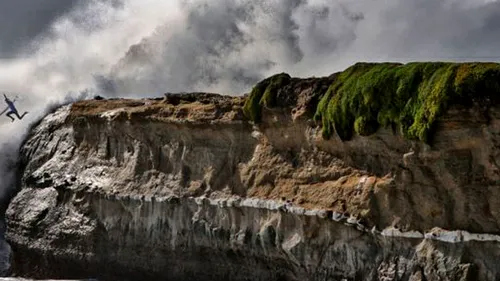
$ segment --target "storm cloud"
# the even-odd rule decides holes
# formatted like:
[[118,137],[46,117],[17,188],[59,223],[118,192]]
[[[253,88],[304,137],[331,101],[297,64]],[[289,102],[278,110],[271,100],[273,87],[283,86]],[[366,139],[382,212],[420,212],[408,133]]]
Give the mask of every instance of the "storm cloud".
[[76,5],[84,0],[39,0],[35,1],[29,0],[16,0],[14,1],[0,1],[0,57],[4,58],[19,55],[26,52],[34,38],[41,36],[49,30],[52,23],[60,16],[70,11]]

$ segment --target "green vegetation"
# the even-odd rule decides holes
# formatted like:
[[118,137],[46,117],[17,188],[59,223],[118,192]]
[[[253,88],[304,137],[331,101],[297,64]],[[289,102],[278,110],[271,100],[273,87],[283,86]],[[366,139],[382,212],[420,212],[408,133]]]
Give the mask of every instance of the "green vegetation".
[[398,128],[406,138],[429,142],[436,119],[446,110],[449,105],[458,103],[468,105],[474,102],[488,102],[500,93],[500,64],[488,63],[410,63],[405,65],[392,63],[358,63],[339,74],[320,101],[314,117],[316,121],[321,121],[323,126],[323,136],[328,139],[335,131],[342,140],[349,140],[355,132],[360,135],[369,135],[374,133],[380,126]]
[[[321,96],[313,118],[322,124],[323,137],[330,138],[334,132],[343,140],[350,140],[354,134],[366,136],[374,133],[381,127],[391,127],[399,130],[406,138],[430,142],[435,122],[440,115],[444,113],[451,104],[459,104],[470,106],[475,102],[487,106],[500,100],[500,63],[463,63],[418,62],[409,64],[389,63],[358,63],[339,73],[326,92]],[[253,89],[244,106],[245,117],[260,123],[262,106],[272,107],[276,105],[276,96],[279,89],[290,83],[291,79],[288,74],[281,73],[261,81]]]
[[284,73],[280,73],[270,77],[258,83],[252,90],[244,106],[243,111],[245,116],[251,120],[255,122],[261,122],[261,117],[262,105],[270,108],[276,106],[276,96],[279,89],[285,86],[290,83],[291,78],[289,74]]

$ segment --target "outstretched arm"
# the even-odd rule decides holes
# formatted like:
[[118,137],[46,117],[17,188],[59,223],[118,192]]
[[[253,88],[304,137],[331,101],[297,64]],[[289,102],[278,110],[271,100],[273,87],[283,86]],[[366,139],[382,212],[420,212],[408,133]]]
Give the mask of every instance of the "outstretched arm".
[[6,107],[0,114],[0,116],[4,114],[8,109],[8,107]]
[[[5,99],[5,100],[9,100],[9,99],[6,95],[5,93],[2,93]],[[18,98],[17,94],[11,101],[16,101]]]

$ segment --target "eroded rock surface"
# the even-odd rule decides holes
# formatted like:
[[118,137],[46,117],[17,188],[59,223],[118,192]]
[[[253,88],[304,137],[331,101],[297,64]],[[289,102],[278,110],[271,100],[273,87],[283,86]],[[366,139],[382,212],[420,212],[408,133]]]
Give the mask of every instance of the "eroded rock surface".
[[500,232],[500,195],[498,158],[500,138],[500,120],[497,108],[490,108],[486,116],[474,108],[455,107],[439,120],[434,143],[430,145],[409,141],[387,129],[382,129],[368,137],[355,136],[351,141],[323,140],[319,127],[310,119],[308,106],[319,99],[316,89],[329,86],[331,78],[295,80],[277,94],[281,107],[264,111],[262,123],[254,125],[243,117],[242,108],[245,99],[207,94],[168,96],[164,99],[84,101],[60,108],[35,127],[22,149],[22,186],[7,210],[8,226],[7,236],[14,253],[14,271],[31,277],[50,278],[78,278],[95,277],[101,280],[441,280],[499,280],[500,272],[498,267]]

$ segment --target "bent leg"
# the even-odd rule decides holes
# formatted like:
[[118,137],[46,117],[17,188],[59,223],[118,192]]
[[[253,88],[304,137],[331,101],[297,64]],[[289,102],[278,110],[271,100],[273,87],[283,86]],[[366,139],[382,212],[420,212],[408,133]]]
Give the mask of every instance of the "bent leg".
[[19,112],[15,112],[15,114],[20,121],[28,112],[24,112],[21,116],[17,113]]
[[18,114],[15,112],[11,111],[7,113],[6,116],[10,118],[12,121],[12,123],[15,119],[10,115],[14,114]]

